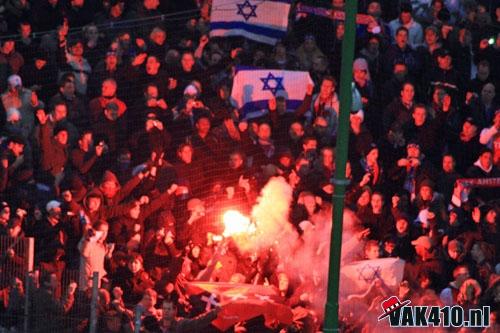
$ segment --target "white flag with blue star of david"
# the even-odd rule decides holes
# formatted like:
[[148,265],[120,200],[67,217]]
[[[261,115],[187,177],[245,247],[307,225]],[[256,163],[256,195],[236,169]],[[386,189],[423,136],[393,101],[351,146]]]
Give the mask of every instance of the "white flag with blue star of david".
[[268,107],[268,101],[274,97],[283,96],[286,100],[286,104],[287,110],[294,110],[301,105],[306,93],[306,86],[313,83],[308,72],[304,71],[270,70],[252,69],[239,69],[234,78],[231,97],[233,104],[245,118],[252,118],[260,116]]
[[210,30],[210,36],[215,37],[242,36],[260,42],[273,45],[284,37],[286,33],[288,25],[288,16],[291,0],[213,0],[211,12]]
[[397,258],[380,258],[382,259],[364,260],[355,262],[348,264],[342,266],[340,272],[340,288],[341,294],[345,297],[354,294],[360,294],[366,292],[374,281],[379,280],[389,289],[396,290],[403,278],[405,262],[404,260]]

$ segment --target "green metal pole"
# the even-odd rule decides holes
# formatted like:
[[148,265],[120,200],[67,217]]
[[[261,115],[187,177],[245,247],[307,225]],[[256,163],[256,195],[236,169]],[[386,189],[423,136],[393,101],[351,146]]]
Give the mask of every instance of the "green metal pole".
[[348,147],[349,119],[352,101],[352,73],[356,27],[355,20],[357,9],[357,0],[347,0],[345,4],[345,31],[342,47],[340,86],[340,110],[336,147],[336,165],[334,185],[335,185],[332,201],[333,207],[333,223],[331,236],[327,301],[325,311],[324,333],[339,332],[339,284],[342,238],[343,216],[345,189],[348,183],[345,177]]

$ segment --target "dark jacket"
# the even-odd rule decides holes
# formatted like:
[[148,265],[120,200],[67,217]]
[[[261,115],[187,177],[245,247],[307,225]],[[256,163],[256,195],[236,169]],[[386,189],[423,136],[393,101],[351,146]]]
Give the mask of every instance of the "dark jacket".
[[84,152],[81,148],[77,148],[72,150],[70,157],[73,168],[78,171],[79,175],[85,175],[89,173],[95,164],[99,157],[96,155],[94,150],[88,152]]
[[411,107],[406,106],[402,103],[401,98],[397,98],[392,101],[387,107],[384,111],[383,117],[383,121],[384,133],[387,133],[390,129],[394,127],[403,128],[409,124],[412,119],[412,114]]
[[409,72],[411,75],[417,74],[420,69],[420,62],[418,58],[418,54],[410,47],[408,45],[405,49],[401,49],[396,45],[391,45],[387,50],[383,58],[385,66],[384,67],[385,73],[391,73],[393,69],[394,63],[402,62],[406,64]]
[[[495,178],[500,177],[500,170],[493,164],[490,170],[483,169],[485,168],[480,165],[479,160],[474,163],[474,165],[468,169],[466,175],[471,178]],[[490,200],[494,200],[500,198],[500,188],[496,187],[487,187],[485,188],[474,188],[474,195],[476,195],[480,198],[486,202]]]
[[60,300],[55,298],[54,293],[50,290],[41,287],[40,289],[36,290],[33,296],[31,326],[31,332],[42,333],[60,332],[63,329],[64,321],[60,319],[71,310],[74,302],[74,295],[67,296]]
[[141,243],[143,242],[144,228],[144,222],[147,218],[160,209],[169,205],[170,198],[170,194],[166,190],[165,192],[145,206],[141,206],[141,211],[139,215],[138,219],[134,220],[128,216],[124,216],[115,221],[111,226],[111,235],[114,241],[118,244],[125,246],[129,240],[134,234],[134,225],[136,224],[140,225]]
[[116,271],[115,277],[113,280],[115,286],[121,287],[124,293],[124,300],[127,305],[137,304],[142,298],[146,289],[154,287],[154,283],[151,279],[148,273],[142,269],[134,274],[127,268],[123,268]]
[[[83,210],[88,218],[90,223],[92,224],[100,220],[107,220],[118,216],[127,214],[130,210],[136,203],[132,201],[126,204],[109,206],[104,204],[104,198],[101,192],[97,189],[93,189],[93,190],[89,192],[83,202]],[[101,199],[101,204],[99,208],[96,212],[90,212],[88,208],[88,198],[92,195],[99,196]]]
[[42,170],[48,172],[54,176],[62,172],[68,160],[68,151],[66,145],[62,145],[58,142],[52,137],[52,133],[47,122],[46,124],[40,126],[40,140],[42,153],[41,156],[41,164]]

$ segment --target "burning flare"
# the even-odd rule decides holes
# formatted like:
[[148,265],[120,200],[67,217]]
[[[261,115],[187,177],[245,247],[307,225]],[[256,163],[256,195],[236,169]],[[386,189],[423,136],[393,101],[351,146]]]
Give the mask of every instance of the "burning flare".
[[223,214],[223,221],[225,228],[223,235],[225,237],[229,237],[234,235],[243,234],[247,234],[255,232],[255,225],[251,224],[250,219],[239,212],[235,210],[229,210]]

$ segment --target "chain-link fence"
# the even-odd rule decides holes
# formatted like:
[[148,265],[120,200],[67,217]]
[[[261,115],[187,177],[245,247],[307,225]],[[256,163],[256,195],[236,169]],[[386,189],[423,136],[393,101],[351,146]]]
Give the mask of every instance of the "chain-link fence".
[[[79,270],[64,269],[59,271],[50,269],[50,267],[42,266],[40,270],[34,270],[34,238],[11,238],[3,235],[0,240],[0,332],[99,332],[97,322],[99,308],[97,304],[98,298],[98,288],[92,288],[87,292],[75,292],[72,302],[67,302],[68,285],[79,280]],[[58,286],[43,284],[42,280],[48,281],[44,276],[53,276]],[[95,281],[99,278],[96,272]]]

